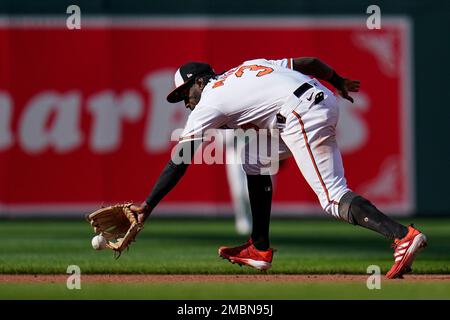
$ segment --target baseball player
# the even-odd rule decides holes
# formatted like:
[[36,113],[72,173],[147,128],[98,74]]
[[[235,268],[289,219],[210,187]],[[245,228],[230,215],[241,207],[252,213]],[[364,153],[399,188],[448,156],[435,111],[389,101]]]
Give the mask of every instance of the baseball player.
[[[279,160],[293,156],[302,174],[317,196],[324,211],[337,218],[374,231],[392,240],[394,249],[394,264],[387,274],[387,278],[400,278],[410,270],[417,253],[428,244],[425,235],[411,225],[405,226],[393,220],[378,210],[370,201],[350,190],[345,179],[342,160],[336,141],[336,128],[339,112],[336,96],[316,79],[325,80],[336,88],[339,95],[353,103],[350,93],[359,91],[360,81],[340,77],[332,68],[317,58],[302,57],[277,60],[256,59],[248,61],[220,75],[216,74],[209,64],[198,62],[190,62],[181,66],[175,73],[175,88],[166,98],[171,103],[183,101],[191,111],[175,154],[192,156],[202,141],[202,133],[211,128],[233,128],[279,129]],[[247,183],[253,222],[251,238],[244,244],[236,247],[219,247],[219,255],[233,263],[250,266],[260,270],[270,269],[274,252],[269,243],[269,230],[272,195],[272,183],[270,175],[262,174],[266,162],[243,162],[243,168],[247,176]],[[177,183],[186,171],[190,161],[179,163],[170,160],[156,182],[152,191],[140,207],[134,206],[140,221],[144,222],[158,203]],[[255,157],[248,151],[247,158]]]

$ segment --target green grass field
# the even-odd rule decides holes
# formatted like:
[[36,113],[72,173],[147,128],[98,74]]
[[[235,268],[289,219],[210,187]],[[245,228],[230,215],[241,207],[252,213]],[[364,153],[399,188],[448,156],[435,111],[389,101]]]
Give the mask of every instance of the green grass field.
[[102,300],[109,299],[121,299],[140,300],[144,299],[161,300],[193,300],[197,299],[216,300],[287,300],[350,299],[354,300],[367,299],[377,300],[388,299],[429,299],[446,300],[450,299],[450,283],[425,282],[413,283],[395,281],[391,282],[383,281],[380,290],[368,290],[364,282],[358,283],[353,282],[349,283],[279,283],[269,282],[247,283],[203,283],[199,282],[179,283],[137,283],[115,284],[107,283],[101,284],[93,283],[81,284],[81,290],[68,290],[64,283],[34,284],[0,284],[0,300],[11,299],[43,299],[47,300],[90,299]]
[[[147,223],[137,242],[118,260],[114,260],[111,250],[94,251],[89,243],[94,233],[85,221],[0,220],[0,274],[65,274],[68,265],[79,265],[83,274],[132,274],[141,273],[164,274],[261,274],[256,270],[231,264],[219,258],[216,251],[219,246],[241,244],[247,238],[235,235],[233,220],[211,219],[170,220],[155,217]],[[182,299],[258,299],[349,298],[356,299],[425,298],[450,299],[450,282],[412,282],[404,281],[383,281],[383,290],[367,290],[365,283],[203,283],[103,284],[85,283],[82,290],[67,290],[65,284],[19,283],[0,283],[0,299],[32,299],[109,298]],[[385,273],[392,263],[392,251],[389,241],[370,231],[331,219],[317,220],[273,220],[271,230],[272,246],[277,249],[270,274],[365,274],[368,265],[379,265]],[[417,227],[428,236],[429,246],[418,258],[414,265],[414,274],[450,274],[450,219],[413,219]]]

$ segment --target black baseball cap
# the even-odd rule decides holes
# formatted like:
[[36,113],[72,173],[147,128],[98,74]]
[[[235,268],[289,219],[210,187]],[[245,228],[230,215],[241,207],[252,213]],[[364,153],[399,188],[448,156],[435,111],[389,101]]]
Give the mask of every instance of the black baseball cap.
[[180,67],[176,72],[174,77],[175,83],[175,89],[167,95],[167,101],[171,103],[176,103],[182,101],[185,97],[181,94],[185,88],[192,84],[196,76],[210,74],[216,74],[212,68],[209,64],[201,62],[188,62]]

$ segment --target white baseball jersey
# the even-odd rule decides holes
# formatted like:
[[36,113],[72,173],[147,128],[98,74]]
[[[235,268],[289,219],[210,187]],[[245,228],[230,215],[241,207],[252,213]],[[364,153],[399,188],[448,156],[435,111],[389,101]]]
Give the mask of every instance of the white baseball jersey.
[[[341,157],[335,137],[339,112],[336,96],[319,82],[291,69],[292,63],[291,59],[275,60],[256,59],[246,62],[222,75],[217,79],[208,83],[204,89],[199,103],[190,115],[182,136],[182,140],[200,139],[204,131],[211,128],[220,128],[225,126],[229,128],[252,128],[270,129],[276,127],[277,112],[285,117],[285,126],[280,132],[281,141],[279,145],[280,159],[293,155],[300,170],[307,181],[316,194],[324,210],[339,219],[339,202],[342,196],[350,190],[347,186]],[[243,170],[250,175],[261,174],[263,167],[262,162],[243,162]],[[293,93],[305,82],[312,83],[311,89],[299,97]],[[319,92],[324,96],[321,100],[309,99]],[[249,158],[261,158],[260,154],[247,154]]]
[[210,128],[228,128],[232,129],[241,128],[252,128],[267,129],[274,128],[276,123],[276,115],[285,101],[292,93],[297,88],[304,82],[311,80],[308,76],[304,75],[299,72],[292,70],[292,59],[273,60],[255,59],[246,62],[228,71],[206,85],[202,93],[199,103],[191,113],[181,137],[180,141],[201,139],[201,133]]

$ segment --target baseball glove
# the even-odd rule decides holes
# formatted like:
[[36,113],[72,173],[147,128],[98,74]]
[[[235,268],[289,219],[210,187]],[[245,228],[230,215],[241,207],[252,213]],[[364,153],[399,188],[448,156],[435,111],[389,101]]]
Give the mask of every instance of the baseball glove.
[[138,222],[136,213],[131,210],[132,203],[125,203],[102,208],[86,216],[86,218],[93,228],[96,234],[102,234],[107,241],[107,247],[111,249],[115,252],[116,258],[119,258],[123,250],[127,249],[138,234],[143,228],[143,224]]

